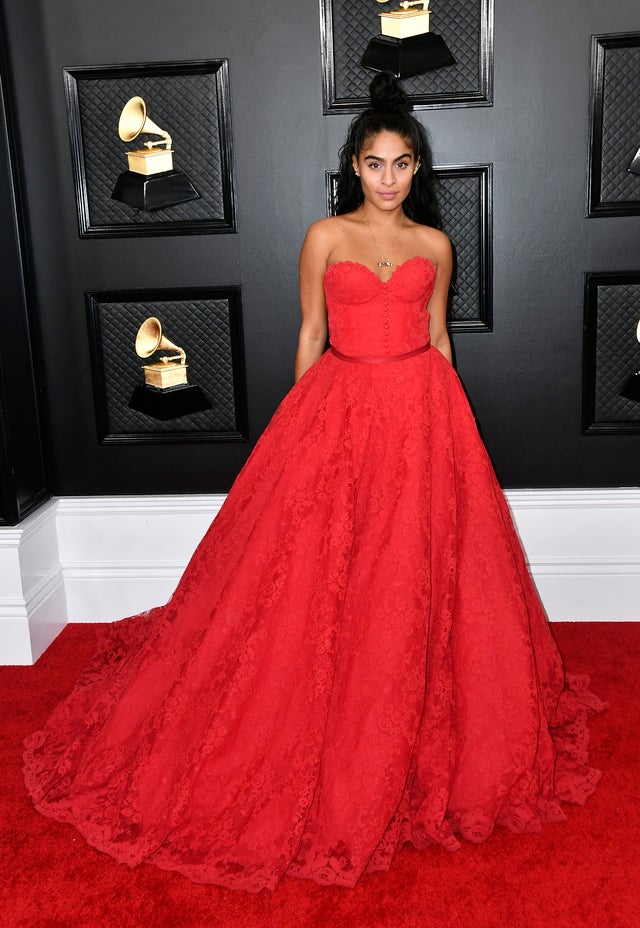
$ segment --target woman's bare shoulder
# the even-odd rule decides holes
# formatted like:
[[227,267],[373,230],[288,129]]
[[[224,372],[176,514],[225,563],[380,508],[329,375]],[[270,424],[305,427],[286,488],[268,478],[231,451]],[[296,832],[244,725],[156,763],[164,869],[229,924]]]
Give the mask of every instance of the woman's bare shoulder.
[[342,233],[341,225],[343,217],[330,216],[320,219],[312,223],[306,233],[305,240],[309,240],[315,243],[329,242]]
[[350,216],[333,216],[320,219],[313,223],[307,231],[302,248],[303,254],[309,253],[322,258],[327,262],[332,251],[339,245],[347,230]]

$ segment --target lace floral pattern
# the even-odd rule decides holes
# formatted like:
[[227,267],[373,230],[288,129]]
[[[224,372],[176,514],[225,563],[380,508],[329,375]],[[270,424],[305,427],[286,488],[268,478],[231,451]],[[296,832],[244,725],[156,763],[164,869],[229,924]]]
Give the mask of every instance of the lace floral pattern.
[[[563,818],[560,800],[583,803],[600,776],[587,763],[587,716],[603,707],[582,677],[566,677],[499,488],[456,374],[435,348],[411,358],[379,364],[350,364],[327,352],[285,398],[250,457],[166,606],[113,625],[76,688],[25,746],[25,779],[37,808],[48,816],[75,825],[92,844],[131,866],[146,860],[198,880],[251,891],[274,887],[284,873],[351,887],[363,872],[387,868],[402,842],[456,849],[461,840],[483,841],[498,823],[522,833]],[[351,355],[404,353],[428,342],[428,303],[436,271],[423,258],[400,265],[386,285],[364,266],[343,261],[329,269],[325,280],[332,336],[338,349]]]

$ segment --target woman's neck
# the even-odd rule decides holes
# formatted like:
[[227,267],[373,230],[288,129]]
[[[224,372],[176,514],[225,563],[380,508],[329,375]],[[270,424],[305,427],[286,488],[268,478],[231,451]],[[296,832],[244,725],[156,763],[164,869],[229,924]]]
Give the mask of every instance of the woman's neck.
[[404,220],[404,215],[401,205],[391,210],[382,210],[375,207],[367,207],[366,200],[359,208],[360,213],[363,220],[370,225],[389,229],[402,227]]

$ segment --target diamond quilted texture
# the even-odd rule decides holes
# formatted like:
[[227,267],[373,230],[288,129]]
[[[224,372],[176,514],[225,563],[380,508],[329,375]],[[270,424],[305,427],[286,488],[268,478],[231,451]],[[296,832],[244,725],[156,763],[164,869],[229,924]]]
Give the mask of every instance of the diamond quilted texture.
[[[483,35],[483,10],[487,9],[488,0],[448,0],[439,3],[432,13],[431,22],[432,31],[441,35],[456,59],[455,65],[402,81],[406,90],[413,98],[428,97],[435,95],[486,94],[487,90],[483,85],[482,59],[485,53],[490,59],[490,35]],[[347,0],[323,0],[323,13],[326,22],[330,23],[333,36],[333,47],[322,48],[325,70],[331,77],[333,99],[325,101],[326,108],[346,103],[366,105],[372,73],[359,65],[370,38],[380,33],[378,11],[372,0],[366,0],[354,3]]]
[[598,286],[595,363],[595,422],[640,422],[640,403],[621,397],[619,392],[628,376],[640,367],[640,346],[636,337],[636,329],[640,315],[640,284],[619,284]]
[[[142,67],[139,74],[114,77],[83,77],[81,69],[77,72],[78,114],[81,132],[90,230],[121,225],[145,226],[181,222],[219,222],[233,227],[231,178],[224,168],[223,134],[228,128],[222,125],[223,113],[220,108],[221,73],[192,73],[146,74]],[[197,199],[152,212],[139,211],[110,197],[120,172],[127,170],[126,151],[141,147],[142,142],[153,137],[144,135],[127,144],[120,140],[117,129],[122,108],[132,96],[141,96],[146,101],[148,117],[172,136],[174,151],[174,167],[185,173],[201,196]]]
[[601,188],[601,200],[608,202],[640,201],[640,176],[629,173],[627,168],[640,143],[640,45],[633,47],[609,47],[605,52],[604,90],[603,96]]
[[[234,356],[231,328],[229,299],[205,299],[164,300],[149,302],[98,302],[97,307],[103,370],[96,373],[103,386],[108,435],[203,431],[224,433],[239,431],[236,411],[240,400],[234,388],[234,368],[241,360]],[[211,404],[211,409],[186,415],[176,419],[162,421],[130,408],[128,404],[135,389],[144,382],[141,359],[136,354],[134,346],[138,328],[147,317],[152,315],[160,318],[165,336],[186,351],[189,383],[200,387]]]
[[444,229],[450,237],[456,253],[457,271],[449,319],[454,323],[485,321],[487,312],[482,299],[483,251],[481,211],[482,178],[479,174],[474,176],[443,176],[439,178],[438,195]]

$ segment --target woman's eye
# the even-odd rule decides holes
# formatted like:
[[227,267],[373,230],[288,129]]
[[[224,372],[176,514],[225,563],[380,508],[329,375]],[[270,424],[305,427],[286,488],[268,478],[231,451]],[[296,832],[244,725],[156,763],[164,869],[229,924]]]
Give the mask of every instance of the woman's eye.
[[397,167],[403,169],[409,166],[407,162],[399,162],[398,164],[397,162]]

